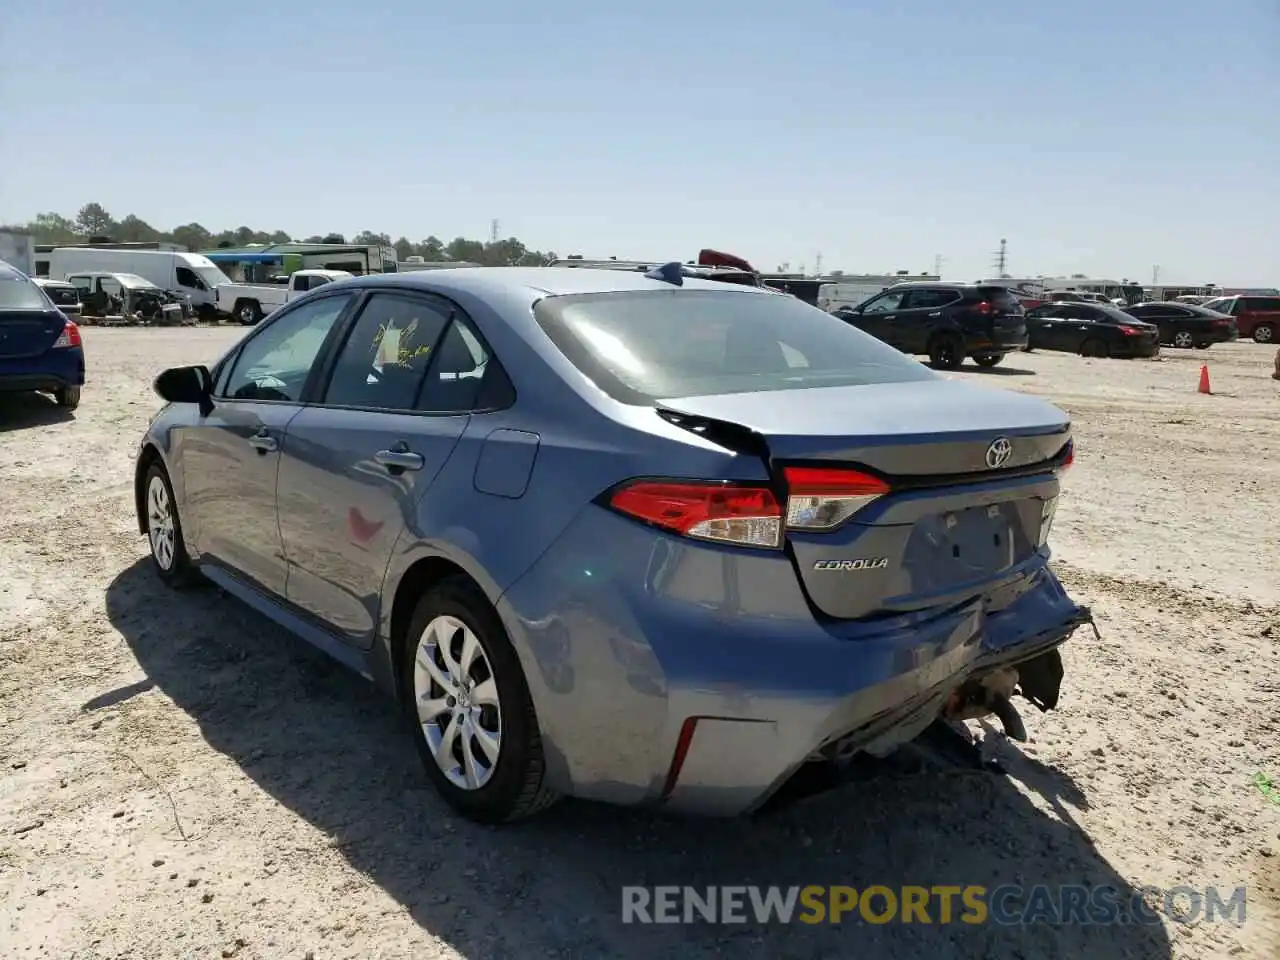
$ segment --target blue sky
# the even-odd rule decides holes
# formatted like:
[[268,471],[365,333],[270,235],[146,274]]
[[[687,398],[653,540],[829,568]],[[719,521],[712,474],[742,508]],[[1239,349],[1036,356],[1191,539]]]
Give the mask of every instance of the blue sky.
[[888,2],[588,3],[492,1],[473,7],[425,2],[182,5],[169,0],[44,0],[6,5],[0,16],[0,221],[24,220],[45,209],[71,214],[89,199],[167,228],[195,220],[214,230],[245,225],[300,234],[369,229],[417,238],[487,237],[490,219],[534,248],[624,258],[690,258],[702,245],[731,250],[768,269],[785,262],[862,272],[930,269],[941,254],[946,275],[967,279],[987,274],[1000,237],[1009,240],[1009,270],[1016,275],[1080,273],[1150,280],[1154,263],[1166,282],[1280,285],[1280,6],[1274,0],[1010,2]]

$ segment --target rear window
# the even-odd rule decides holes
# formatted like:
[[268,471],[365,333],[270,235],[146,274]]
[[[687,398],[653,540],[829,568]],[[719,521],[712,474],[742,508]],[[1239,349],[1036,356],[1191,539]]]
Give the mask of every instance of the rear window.
[[1005,287],[979,287],[978,292],[981,297],[991,303],[993,308],[1007,310],[1020,306],[1021,301]]
[[49,310],[49,302],[37,285],[24,277],[5,274],[0,274],[0,310]]
[[72,306],[79,304],[79,298],[75,286],[43,286],[43,291],[56,306]]
[[641,404],[677,397],[928,380],[936,375],[895,349],[840,320],[791,296],[675,289],[548,297],[533,308],[538,322],[567,359],[610,396],[624,403]]

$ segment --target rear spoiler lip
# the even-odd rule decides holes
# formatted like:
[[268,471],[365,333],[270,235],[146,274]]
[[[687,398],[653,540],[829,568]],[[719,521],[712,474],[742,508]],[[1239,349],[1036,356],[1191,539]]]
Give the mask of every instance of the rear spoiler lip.
[[[854,461],[840,464],[883,480],[896,492],[947,487],[990,482],[994,480],[1017,479],[1058,472],[1070,457],[1073,441],[1073,430],[1069,424],[1061,429],[1063,443],[1055,454],[1047,459],[1014,467],[949,474],[895,475]],[[736,453],[761,457],[770,473],[776,479],[776,465],[766,436],[753,428],[737,422],[682,411],[675,407],[656,403],[654,410],[662,419]],[[832,467],[832,461],[787,458],[786,465]]]

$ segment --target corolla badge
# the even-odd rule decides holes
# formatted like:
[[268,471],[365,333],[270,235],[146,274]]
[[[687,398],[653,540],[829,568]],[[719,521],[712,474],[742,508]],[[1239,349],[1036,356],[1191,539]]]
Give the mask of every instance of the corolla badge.
[[988,468],[997,469],[1005,465],[1012,455],[1012,443],[1007,437],[998,437],[988,446],[985,456],[985,461]]
[[881,569],[888,567],[888,558],[884,557],[876,558],[861,558],[853,560],[819,560],[814,565],[814,570],[819,571],[837,570],[842,571],[861,571]]

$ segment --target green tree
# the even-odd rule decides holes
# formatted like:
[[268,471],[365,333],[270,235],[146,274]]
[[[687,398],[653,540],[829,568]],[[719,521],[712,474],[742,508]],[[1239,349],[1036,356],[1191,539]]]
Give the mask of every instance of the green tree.
[[76,232],[86,237],[109,234],[115,225],[115,221],[102,205],[95,202],[90,202],[81,207],[77,214],[75,221]]

